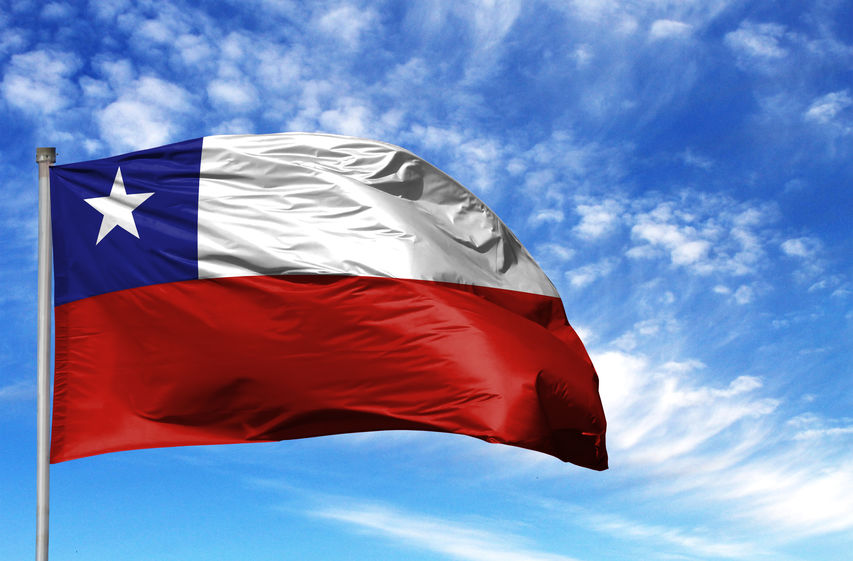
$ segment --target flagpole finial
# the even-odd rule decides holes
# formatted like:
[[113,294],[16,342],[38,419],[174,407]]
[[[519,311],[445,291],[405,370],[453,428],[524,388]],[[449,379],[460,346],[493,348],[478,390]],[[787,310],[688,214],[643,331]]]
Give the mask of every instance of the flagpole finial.
[[56,151],[55,147],[38,147],[36,151],[36,163],[48,162],[50,164],[54,164],[56,160]]

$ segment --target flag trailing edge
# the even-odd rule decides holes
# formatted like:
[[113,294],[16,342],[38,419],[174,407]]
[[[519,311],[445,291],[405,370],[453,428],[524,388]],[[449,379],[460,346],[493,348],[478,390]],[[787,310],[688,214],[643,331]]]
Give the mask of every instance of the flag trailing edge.
[[151,447],[280,440],[358,431],[408,429],[451,432],[540,451],[581,466],[606,470],[605,420],[598,392],[598,377],[582,343],[569,324],[555,287],[512,233],[483,202],[444,173],[402,148],[376,141],[322,134],[287,134],[212,136],[94,161],[55,166],[51,170],[55,289],[55,385],[51,461],[58,462],[107,452]]

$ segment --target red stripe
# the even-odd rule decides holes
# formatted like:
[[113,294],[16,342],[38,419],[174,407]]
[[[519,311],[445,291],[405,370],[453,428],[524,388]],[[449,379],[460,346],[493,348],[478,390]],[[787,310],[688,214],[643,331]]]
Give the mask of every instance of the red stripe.
[[541,451],[584,466],[605,470],[604,417],[597,390],[598,380],[587,353],[566,320],[560,299],[504,290],[422,281],[332,275],[224,278],[145,286],[76,301],[56,307],[56,369],[51,462],[57,462],[107,452],[151,447],[278,440],[348,432],[391,429],[416,429],[452,432]]

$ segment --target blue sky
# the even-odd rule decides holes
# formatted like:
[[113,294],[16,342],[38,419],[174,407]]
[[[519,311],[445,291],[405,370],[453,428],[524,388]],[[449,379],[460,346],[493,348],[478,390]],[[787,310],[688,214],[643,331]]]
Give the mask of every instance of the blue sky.
[[458,436],[408,432],[346,435],[280,443],[148,450],[110,454],[58,464],[51,470],[51,555],[53,559],[390,559],[484,561],[712,560],[843,560],[853,546],[853,287],[851,219],[853,196],[853,1],[793,2],[617,0],[402,2],[135,2],[2,2],[0,9],[0,241],[0,559],[18,559],[33,555],[35,527],[36,146],[56,146],[60,163],[91,159],[210,134],[318,131],[376,138],[406,147],[456,177],[498,213],[548,272],[598,369],[607,418],[611,470],[593,473],[543,455]]

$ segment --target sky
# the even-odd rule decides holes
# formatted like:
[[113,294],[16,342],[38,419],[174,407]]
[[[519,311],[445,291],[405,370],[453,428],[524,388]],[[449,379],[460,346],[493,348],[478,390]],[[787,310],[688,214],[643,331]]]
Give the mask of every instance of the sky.
[[853,1],[650,0],[299,2],[249,0],[209,2],[0,2],[0,529],[0,559],[24,559],[35,554],[37,146],[56,146],[59,164],[82,161],[212,134],[316,131],[374,138],[403,146],[455,177],[497,212],[542,266],[561,294],[569,320],[584,340],[598,372],[608,425],[609,471],[593,472],[537,453],[454,435],[402,431],[334,436],[276,443],[143,450],[102,455],[51,466],[51,559],[312,560],[383,559],[476,561],[747,560],[847,560],[853,544],[853,188]]

